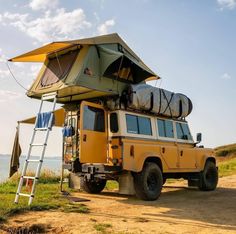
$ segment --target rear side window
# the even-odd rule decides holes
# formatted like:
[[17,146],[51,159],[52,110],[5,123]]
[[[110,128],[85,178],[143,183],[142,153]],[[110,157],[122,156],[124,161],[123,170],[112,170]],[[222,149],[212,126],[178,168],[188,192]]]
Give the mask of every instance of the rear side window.
[[97,108],[89,106],[84,106],[83,119],[83,129],[86,130],[96,131],[101,132],[105,132],[105,123],[104,110]]
[[139,130],[138,132],[138,125],[137,116],[132,115],[128,115],[127,113],[126,117],[127,131],[129,133],[138,134]]
[[157,121],[158,129],[158,135],[161,137],[174,138],[173,122],[169,120],[162,120],[158,119]]
[[111,113],[110,116],[110,131],[113,133],[117,133],[119,129],[118,124],[118,120],[117,113]]
[[176,123],[177,138],[179,139],[186,140],[192,140],[192,137],[190,132],[189,129],[188,125],[185,123]]
[[150,118],[126,114],[126,118],[127,130],[128,133],[137,134],[148,135],[152,135],[151,123]]

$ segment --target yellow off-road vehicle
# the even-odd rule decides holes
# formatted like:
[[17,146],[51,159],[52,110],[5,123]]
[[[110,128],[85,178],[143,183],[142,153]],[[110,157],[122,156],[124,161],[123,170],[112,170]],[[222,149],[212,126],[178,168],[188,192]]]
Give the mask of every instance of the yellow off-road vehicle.
[[70,126],[69,134],[64,134],[64,167],[81,177],[81,185],[84,190],[90,193],[99,193],[104,189],[107,180],[118,180],[121,193],[128,194],[136,194],[137,197],[146,200],[153,200],[157,199],[167,178],[183,178],[188,180],[189,186],[198,186],[200,190],[215,190],[218,180],[218,172],[213,150],[196,145],[201,141],[201,134],[197,134],[197,142],[194,141],[189,129],[188,123],[184,120],[156,116],[135,111],[121,110],[110,111],[101,104],[91,102],[83,101],[80,105],[67,111],[66,122],[66,126]]

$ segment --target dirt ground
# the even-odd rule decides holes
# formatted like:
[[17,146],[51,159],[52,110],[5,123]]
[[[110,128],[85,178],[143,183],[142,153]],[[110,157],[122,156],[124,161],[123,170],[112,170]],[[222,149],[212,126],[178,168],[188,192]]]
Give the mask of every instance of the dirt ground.
[[9,219],[9,221],[3,228],[9,232],[0,231],[0,233],[16,233],[17,228],[23,231],[17,233],[23,233],[24,228],[35,226],[36,227],[42,227],[47,230],[47,233],[133,233],[203,233],[236,233],[236,175],[232,176],[221,178],[217,190],[212,192],[203,192],[192,188],[188,188],[185,182],[180,182],[168,184],[164,186],[162,194],[158,201],[151,202],[141,201],[132,196],[121,196],[114,192],[109,192],[105,191],[99,195],[90,195],[83,193],[76,193],[72,195],[92,200],[84,203],[89,208],[90,213],[86,214],[76,213],[65,213],[56,211],[36,212],[31,212],[21,215],[17,215]]

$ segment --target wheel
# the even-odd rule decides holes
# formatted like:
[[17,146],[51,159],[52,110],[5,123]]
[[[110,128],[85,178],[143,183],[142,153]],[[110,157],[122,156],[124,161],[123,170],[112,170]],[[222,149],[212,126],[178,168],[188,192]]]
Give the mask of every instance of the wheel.
[[80,179],[80,185],[82,189],[88,193],[96,194],[101,192],[104,188],[106,184],[106,180],[102,180],[102,179],[95,181],[89,181],[85,180],[82,176]]
[[156,200],[160,195],[162,188],[163,182],[163,178],[162,173],[158,165],[154,163],[145,163],[143,170],[139,173],[135,173],[134,176],[134,186],[136,194],[137,197],[143,200],[150,200],[148,201]]
[[199,187],[200,190],[207,191],[215,190],[216,187],[218,182],[218,171],[214,162],[209,161],[207,162],[206,163],[204,169],[200,174],[200,178],[198,187]]

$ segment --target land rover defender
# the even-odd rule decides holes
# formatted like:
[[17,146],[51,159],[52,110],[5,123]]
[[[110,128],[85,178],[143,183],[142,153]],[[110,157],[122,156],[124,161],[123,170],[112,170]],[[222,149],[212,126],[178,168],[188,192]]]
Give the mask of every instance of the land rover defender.
[[[120,183],[120,187],[124,186],[133,187],[137,197],[144,200],[155,200],[159,197],[163,185],[168,178],[183,178],[188,180],[189,186],[197,186],[201,190],[215,190],[218,180],[218,172],[213,150],[198,146],[201,140],[201,134],[197,134],[197,142],[194,141],[189,129],[188,123],[184,120],[181,120],[153,115],[134,111],[118,109],[113,111],[106,109],[102,103],[97,103],[82,101],[79,105],[71,110],[67,110],[65,125],[68,134],[64,134],[64,167],[81,178],[81,185],[84,190],[89,193],[99,193],[104,189],[107,180],[116,180]],[[122,180],[124,176],[129,179]]]

